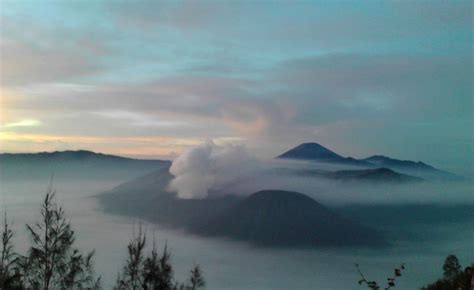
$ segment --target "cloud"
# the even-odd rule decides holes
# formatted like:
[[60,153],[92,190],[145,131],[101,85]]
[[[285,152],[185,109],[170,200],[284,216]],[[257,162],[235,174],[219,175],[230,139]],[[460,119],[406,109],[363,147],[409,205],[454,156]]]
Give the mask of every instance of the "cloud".
[[36,47],[26,43],[22,43],[16,40],[4,39],[0,42],[1,60],[1,67],[2,73],[0,77],[0,84],[3,86],[16,86],[46,82],[55,82],[62,80],[74,79],[97,71],[99,67],[97,62],[93,59],[86,56],[79,49],[75,50],[70,50],[59,47],[50,47],[46,48]]
[[334,49],[352,47],[359,48],[366,45],[374,46],[410,42],[426,45],[430,37],[448,33],[456,33],[471,25],[470,1],[457,1],[448,5],[442,1],[417,2],[411,1],[402,2],[398,1],[370,2],[361,4],[356,1],[338,1],[334,2],[320,1],[291,3],[279,2],[248,2],[180,1],[154,3],[146,0],[131,4],[125,1],[115,1],[109,6],[117,22],[150,33],[157,29],[174,29],[187,36],[198,35],[210,42],[217,38],[223,43],[232,43],[242,48],[255,47],[265,47],[270,53],[283,48],[300,49],[305,52],[309,49]]
[[[291,160],[266,160],[256,159],[247,152],[245,147],[232,145],[218,146],[211,141],[191,148],[185,151],[173,161],[170,172],[174,177],[168,186],[169,191],[176,192],[179,198],[190,199],[199,199],[221,195],[234,195],[247,196],[257,191],[273,189],[286,190],[305,193],[318,201],[328,205],[367,204],[392,204],[417,203],[424,204],[429,203],[442,204],[451,203],[474,202],[470,189],[472,185],[470,181],[446,182],[430,180],[419,183],[398,184],[394,183],[368,183],[361,181],[338,181],[312,175],[302,176],[295,173],[304,170],[332,171],[362,169],[349,166]],[[444,194],[448,190],[450,195]]]
[[116,121],[120,121],[124,120],[125,121],[132,126],[143,127],[161,127],[170,128],[175,130],[179,127],[185,127],[190,125],[182,121],[161,120],[157,118],[153,118],[152,116],[148,116],[131,112],[123,111],[100,111],[94,113],[98,115],[98,116],[108,118]]
[[[461,1],[447,5],[444,1],[359,3],[342,2],[268,3],[243,3],[178,1],[154,3],[149,1],[96,3],[66,2],[58,4],[19,1],[1,10],[1,87],[17,93],[2,110],[4,123],[24,119],[40,119],[49,126],[24,127],[30,134],[127,137],[162,136],[182,139],[244,138],[249,148],[268,157],[282,149],[305,141],[316,140],[354,155],[374,152],[435,162],[472,169],[471,161],[466,157],[472,150],[472,69],[470,65],[472,45],[470,2]],[[454,153],[444,158],[429,148],[426,138],[433,138],[439,150]]]
[[6,128],[25,127],[36,127],[41,125],[42,123],[41,121],[37,120],[30,119],[27,119],[16,122],[8,123],[7,123],[0,127]]
[[174,175],[174,179],[169,183],[169,191],[176,191],[180,198],[206,198],[211,190],[217,191],[223,189],[231,183],[252,173],[258,170],[257,161],[248,154],[243,146],[237,145],[233,145],[219,146],[210,141],[187,150],[174,160],[170,169],[170,173]]
[[15,106],[24,110],[32,109],[50,111],[93,113],[98,117],[129,121],[128,125],[155,125],[155,127],[169,127],[174,125],[173,129],[182,130],[195,131],[197,126],[203,130],[211,128],[211,133],[216,132],[220,135],[207,137],[225,137],[237,133],[252,136],[263,133],[269,126],[277,121],[284,122],[286,118],[283,107],[269,99],[261,100],[251,97],[256,93],[250,92],[258,89],[254,82],[238,79],[219,77],[184,77],[163,78],[149,83],[139,84],[104,85],[88,86],[65,84],[44,86],[30,86],[21,90],[23,97],[17,99]]
[[[90,85],[70,84],[31,85],[21,89],[22,94],[14,101],[16,109],[50,112],[47,116],[36,116],[51,125],[43,133],[54,133],[138,135],[161,135],[194,138],[206,138],[237,137],[247,139],[247,145],[266,157],[273,155],[285,147],[312,140],[323,142],[338,150],[343,150],[355,155],[378,153],[406,158],[420,159],[442,167],[446,160],[436,159],[422,147],[426,145],[426,136],[439,131],[440,126],[449,128],[450,124],[457,129],[449,131],[450,140],[465,140],[469,138],[471,122],[470,91],[472,68],[465,66],[459,57],[352,54],[345,53],[295,59],[282,62],[265,73],[266,78],[258,80],[232,77],[185,75],[163,78],[143,83],[110,83]],[[448,145],[457,147],[453,152],[460,157],[470,150],[465,141],[458,143],[451,141]],[[408,137],[414,145],[407,147],[399,143]],[[423,128],[417,125],[418,121],[427,124]],[[57,120],[45,120],[57,114]],[[457,126],[464,122],[469,126]],[[400,140],[395,136],[406,136]],[[397,135],[389,133],[397,131]]]

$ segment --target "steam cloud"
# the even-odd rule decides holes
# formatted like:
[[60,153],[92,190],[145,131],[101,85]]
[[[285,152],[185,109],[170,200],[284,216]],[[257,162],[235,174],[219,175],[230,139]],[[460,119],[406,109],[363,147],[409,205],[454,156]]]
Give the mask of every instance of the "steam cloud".
[[247,153],[244,146],[234,145],[218,146],[212,142],[208,142],[189,149],[174,160],[170,169],[170,173],[175,177],[171,182],[168,189],[171,191],[176,191],[179,198],[206,198],[211,190],[220,190],[224,188],[228,185],[258,169],[258,161]]
[[189,199],[228,194],[246,196],[263,189],[277,189],[295,191],[303,193],[326,205],[361,204],[392,204],[415,203],[457,203],[461,202],[474,203],[474,195],[472,195],[472,181],[458,182],[447,182],[430,180],[417,184],[402,184],[350,182],[342,182],[314,176],[298,176],[279,169],[316,169],[333,171],[350,168],[321,163],[284,160],[271,160],[263,161],[252,157],[243,146],[230,145],[222,146],[210,142],[187,150],[173,162],[169,172],[175,176],[168,186],[168,191],[177,192],[178,197]]

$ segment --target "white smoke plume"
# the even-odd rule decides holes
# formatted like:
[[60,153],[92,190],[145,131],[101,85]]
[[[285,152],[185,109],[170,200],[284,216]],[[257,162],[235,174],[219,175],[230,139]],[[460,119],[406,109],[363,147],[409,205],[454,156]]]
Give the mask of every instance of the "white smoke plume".
[[210,190],[218,190],[222,189],[227,185],[255,171],[259,168],[258,161],[248,154],[244,146],[238,145],[234,145],[218,146],[212,142],[208,142],[189,149],[173,161],[170,171],[174,178],[169,185],[169,190],[177,192],[179,198],[203,198],[207,197]]
[[303,193],[326,205],[359,204],[447,203],[474,203],[474,195],[472,195],[472,181],[458,182],[446,182],[431,180],[415,184],[370,183],[356,182],[343,182],[315,176],[300,176],[277,169],[318,169],[331,171],[345,169],[355,169],[321,163],[284,160],[259,160],[248,154],[244,146],[228,145],[222,147],[211,142],[189,149],[173,161],[170,172],[175,177],[168,186],[168,190],[177,192],[179,198],[205,198],[212,192],[212,196],[226,194],[246,196],[260,190],[269,189],[275,189],[295,191]]

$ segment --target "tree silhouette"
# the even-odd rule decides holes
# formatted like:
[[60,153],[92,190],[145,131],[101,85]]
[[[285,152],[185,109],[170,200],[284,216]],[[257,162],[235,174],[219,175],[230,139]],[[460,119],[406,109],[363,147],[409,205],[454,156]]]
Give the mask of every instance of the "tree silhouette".
[[142,277],[144,256],[143,252],[146,244],[146,233],[142,232],[141,226],[140,225],[138,235],[134,236],[130,242],[127,247],[128,253],[127,261],[123,269],[123,277],[121,283],[121,287],[125,289],[130,289],[134,290],[139,289],[142,285]]
[[145,284],[144,289],[172,289],[176,288],[173,282],[173,268],[171,262],[171,256],[169,252],[166,243],[161,256],[158,256],[155,242],[152,247],[151,255],[146,258],[144,265],[144,278]]
[[197,265],[189,272],[191,272],[191,276],[189,282],[189,284],[187,288],[190,290],[196,290],[200,288],[205,287],[205,282],[203,277],[202,272],[199,266]]
[[3,228],[1,238],[1,244],[0,267],[0,289],[23,289],[23,285],[21,279],[21,274],[20,270],[18,266],[18,262],[19,256],[14,252],[13,243],[12,241],[14,234],[10,227],[7,216],[5,211]]
[[[356,264],[356,267],[359,274],[361,278],[358,282],[360,286],[361,285],[365,284],[369,289],[373,290],[377,290],[381,289],[378,283],[378,282],[372,280],[368,280],[364,275],[360,269],[358,264]],[[399,268],[395,268],[393,276],[388,277],[387,279],[387,283],[384,289],[384,290],[388,290],[396,286],[395,282],[398,277],[401,277],[402,270],[406,269],[403,263]]]
[[454,255],[450,254],[452,255],[447,256],[444,263],[443,268],[444,274],[444,278],[448,280],[453,280],[461,271],[461,266],[459,263],[458,258]]
[[75,235],[62,207],[58,206],[55,200],[55,193],[52,188],[52,181],[49,186],[41,207],[40,213],[41,217],[39,221],[33,225],[26,225],[27,231],[31,238],[31,245],[26,255],[21,255],[14,252],[12,240],[14,235],[5,216],[4,226],[2,232],[2,250],[0,264],[0,289],[41,289],[45,290],[56,289],[100,289],[100,279],[94,279],[93,260],[94,252],[83,254],[74,246],[75,240]]
[[51,183],[41,206],[41,220],[32,226],[27,224],[27,230],[31,238],[32,243],[27,256],[22,259],[22,264],[26,279],[26,287],[37,289],[82,289],[86,287],[91,288],[98,288],[100,279],[95,280],[93,277],[93,269],[92,260],[94,252],[83,255],[79,250],[74,247],[75,239],[75,234],[68,219],[67,219],[63,208],[57,205],[54,192]]
[[[75,234],[63,208],[57,205],[51,182],[41,206],[40,214],[41,218],[33,225],[26,224],[27,231],[31,238],[31,245],[26,255],[21,255],[14,252],[13,241],[14,234],[5,215],[1,236],[0,275],[0,289],[16,290],[21,289],[48,290],[57,289],[66,289],[70,290],[83,289],[100,290],[100,278],[94,279],[93,258],[95,252],[90,252],[84,255],[74,246],[75,240]],[[145,256],[146,234],[140,226],[137,234],[133,236],[127,247],[127,260],[117,278],[115,289],[120,290],[168,290],[189,289],[196,290],[204,286],[205,282],[199,266],[195,266],[191,272],[189,284],[182,284],[174,280],[170,254],[166,243],[161,254],[159,254],[154,243],[149,255]]]
[[474,281],[474,265],[469,266],[471,267],[466,267],[464,271],[461,270],[461,266],[456,256],[454,255],[447,256],[443,265],[443,269],[444,273],[443,278],[439,279],[433,283],[421,288],[423,290],[454,290],[452,289],[461,290],[472,290],[472,284]]
[[160,278],[161,276],[161,272],[160,259],[157,252],[155,243],[153,243],[153,247],[150,255],[145,259],[143,269],[143,283],[144,289],[152,289],[162,287],[163,284]]
[[203,287],[205,283],[202,273],[199,266],[195,266],[191,272],[191,276],[189,280],[189,285],[182,284],[174,280],[173,267],[171,261],[171,257],[166,243],[161,254],[158,254],[155,241],[149,255],[145,256],[146,239],[146,234],[140,225],[138,234],[133,237],[127,246],[128,252],[128,256],[121,273],[119,273],[114,289],[119,290],[137,289],[152,290],[176,290],[181,289],[186,290],[191,289],[196,290]]

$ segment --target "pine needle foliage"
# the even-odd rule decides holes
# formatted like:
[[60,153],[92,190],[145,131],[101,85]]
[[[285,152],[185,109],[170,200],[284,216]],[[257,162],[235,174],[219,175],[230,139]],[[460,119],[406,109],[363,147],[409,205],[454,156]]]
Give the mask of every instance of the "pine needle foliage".
[[0,264],[0,289],[33,289],[41,290],[64,289],[100,289],[100,278],[96,279],[94,273],[93,263],[94,251],[84,254],[75,247],[75,234],[63,208],[56,203],[55,194],[51,182],[42,203],[40,211],[40,218],[34,225],[26,224],[31,243],[26,255],[21,255],[14,252],[12,239],[14,235],[6,219],[6,212],[2,236],[2,250]]

